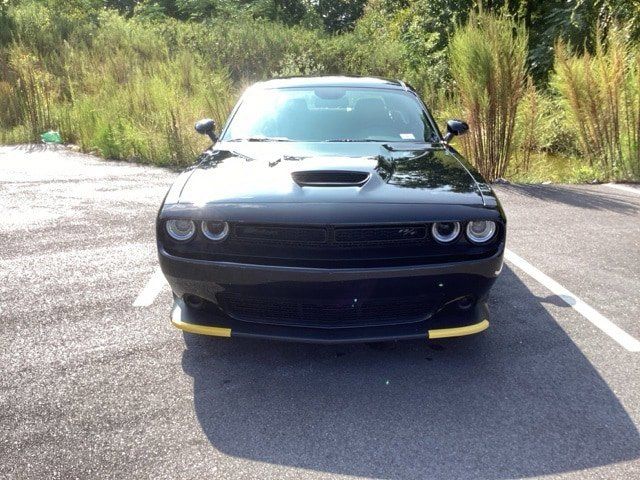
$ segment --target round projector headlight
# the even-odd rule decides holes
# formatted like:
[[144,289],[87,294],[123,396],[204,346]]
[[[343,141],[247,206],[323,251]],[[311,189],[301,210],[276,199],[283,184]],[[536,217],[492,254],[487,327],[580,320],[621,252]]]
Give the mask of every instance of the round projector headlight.
[[485,243],[492,239],[496,231],[496,223],[492,221],[482,220],[477,221],[472,221],[467,224],[466,231],[466,235],[471,242],[478,244]]
[[213,241],[220,241],[226,238],[229,232],[229,226],[227,222],[215,221],[203,221],[201,225],[202,231],[206,238]]
[[196,229],[194,222],[192,220],[184,219],[176,219],[172,220],[168,220],[166,223],[166,230],[169,235],[174,239],[178,241],[185,241],[190,239],[194,236]]
[[444,243],[448,243],[452,242],[459,236],[461,229],[459,222],[439,222],[433,224],[431,231],[434,238],[439,242]]

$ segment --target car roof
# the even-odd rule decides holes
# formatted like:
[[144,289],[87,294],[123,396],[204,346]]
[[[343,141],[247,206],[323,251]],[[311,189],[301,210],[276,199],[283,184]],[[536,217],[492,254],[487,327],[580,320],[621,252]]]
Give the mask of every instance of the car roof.
[[296,77],[278,78],[257,83],[251,88],[264,89],[272,89],[285,88],[326,86],[347,87],[358,87],[400,89],[406,90],[411,88],[401,81],[375,77],[343,76],[317,76],[315,77]]

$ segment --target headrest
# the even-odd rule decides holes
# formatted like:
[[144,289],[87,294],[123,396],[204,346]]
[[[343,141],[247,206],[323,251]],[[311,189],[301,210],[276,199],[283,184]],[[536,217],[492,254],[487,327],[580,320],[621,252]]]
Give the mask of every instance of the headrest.
[[288,114],[293,113],[302,113],[308,111],[308,106],[306,100],[303,98],[296,98],[287,100],[283,106],[282,110],[287,112]]
[[373,116],[385,115],[387,112],[386,107],[382,99],[376,98],[364,98],[357,101],[354,106],[354,112],[364,116],[374,115]]

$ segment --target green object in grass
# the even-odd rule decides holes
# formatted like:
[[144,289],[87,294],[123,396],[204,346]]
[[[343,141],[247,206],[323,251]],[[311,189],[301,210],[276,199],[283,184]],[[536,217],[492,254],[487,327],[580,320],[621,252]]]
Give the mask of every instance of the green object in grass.
[[49,143],[60,144],[62,143],[62,139],[59,132],[51,130],[41,134],[41,140],[45,143]]

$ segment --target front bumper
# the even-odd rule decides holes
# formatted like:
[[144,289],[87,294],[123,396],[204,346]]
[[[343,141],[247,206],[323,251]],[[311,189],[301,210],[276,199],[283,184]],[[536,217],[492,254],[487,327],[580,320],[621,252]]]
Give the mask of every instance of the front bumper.
[[463,315],[450,313],[437,315],[438,318],[423,322],[389,326],[323,329],[317,328],[292,327],[276,325],[259,325],[230,319],[216,318],[205,312],[190,308],[180,299],[175,299],[171,314],[171,322],[177,328],[189,333],[221,337],[239,337],[326,344],[389,341],[393,340],[432,339],[465,336],[481,332],[489,327],[488,310],[484,302],[480,303]]
[[[403,339],[432,338],[467,335],[484,330],[489,325],[485,299],[503,266],[503,244],[497,254],[489,258],[445,264],[359,269],[330,269],[253,265],[190,259],[174,256],[159,248],[159,256],[161,267],[176,297],[171,314],[172,323],[184,331],[206,335],[263,338],[321,343],[368,342]],[[417,321],[378,325],[305,325],[303,321],[294,325],[279,324],[275,321],[255,322],[236,317],[220,308],[212,310],[200,310],[188,306],[182,298],[187,295],[195,295],[217,306],[219,295],[230,291],[244,295],[288,295],[291,299],[312,297],[340,301],[346,297],[359,299],[374,298],[378,301],[388,299],[391,306],[396,298],[410,298],[414,295],[433,297],[433,310]],[[469,295],[476,299],[475,305],[465,310],[456,307],[456,300]]]

